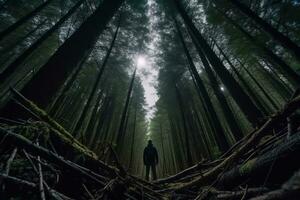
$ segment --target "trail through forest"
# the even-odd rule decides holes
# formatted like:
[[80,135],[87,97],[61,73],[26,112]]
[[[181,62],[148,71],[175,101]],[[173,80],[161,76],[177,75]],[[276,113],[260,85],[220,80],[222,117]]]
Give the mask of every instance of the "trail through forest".
[[[172,199],[176,200],[187,199],[259,200],[286,199],[297,200],[300,196],[300,164],[297,159],[300,152],[300,20],[300,5],[299,1],[197,0],[46,0],[0,0],[0,199],[55,199],[59,200],[80,199]],[[148,182],[143,151],[150,139],[159,154],[155,164],[158,180],[152,174]]]

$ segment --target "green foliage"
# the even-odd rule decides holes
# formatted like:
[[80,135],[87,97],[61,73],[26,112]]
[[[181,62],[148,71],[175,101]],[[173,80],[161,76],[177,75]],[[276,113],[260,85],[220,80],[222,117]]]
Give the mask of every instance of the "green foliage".
[[241,175],[246,174],[247,174],[253,170],[253,166],[255,165],[257,159],[252,159],[248,161],[239,168],[239,172]]

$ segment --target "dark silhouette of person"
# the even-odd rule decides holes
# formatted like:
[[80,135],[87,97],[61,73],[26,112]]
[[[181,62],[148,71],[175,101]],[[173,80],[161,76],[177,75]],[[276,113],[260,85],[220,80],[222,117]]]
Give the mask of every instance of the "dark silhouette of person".
[[150,168],[151,168],[153,179],[154,180],[156,180],[157,176],[156,175],[156,166],[158,163],[158,154],[156,148],[153,146],[152,141],[153,140],[149,140],[147,145],[144,150],[143,157],[144,164],[146,167],[146,180],[149,181],[149,176]]

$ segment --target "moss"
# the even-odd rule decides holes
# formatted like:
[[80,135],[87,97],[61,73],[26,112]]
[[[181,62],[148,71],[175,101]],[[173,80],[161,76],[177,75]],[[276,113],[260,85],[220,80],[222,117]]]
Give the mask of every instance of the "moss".
[[221,155],[222,154],[217,146],[213,146],[212,149],[212,157],[216,159],[220,157]]
[[239,173],[242,175],[247,174],[252,170],[254,165],[255,165],[257,158],[250,160],[243,164],[239,169]]
[[[44,135],[44,132],[39,129],[42,127],[42,130],[46,131],[47,133],[45,134],[54,134],[55,136],[60,138],[62,142],[72,147],[75,152],[83,155],[96,161],[103,166],[105,166],[113,172],[116,172],[117,170],[115,167],[104,164],[98,157],[94,152],[74,138],[73,136],[58,123],[48,115],[45,111],[41,109],[31,101],[27,99],[19,93],[16,90],[12,89],[12,92],[17,99],[28,109],[44,122],[39,122],[41,126],[38,130],[39,134],[43,133]],[[49,138],[49,135],[45,136]]]
[[[81,153],[82,153],[95,159],[98,160],[98,156],[92,151],[82,144],[77,140],[66,130],[58,123],[48,115],[45,111],[41,109],[31,101],[27,99],[17,92],[17,91],[13,90],[14,95],[23,103],[25,107],[29,109],[42,120],[49,124],[50,125],[45,125],[45,123],[41,127],[49,133],[51,132],[47,130],[50,129],[52,133],[56,134],[59,137],[66,143],[72,146]],[[44,128],[47,127],[46,129]]]

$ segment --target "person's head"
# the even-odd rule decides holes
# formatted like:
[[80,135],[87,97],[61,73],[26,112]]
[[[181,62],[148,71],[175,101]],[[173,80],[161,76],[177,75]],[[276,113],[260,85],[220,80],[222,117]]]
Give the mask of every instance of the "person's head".
[[154,145],[152,143],[152,140],[148,140],[148,145],[150,146]]

